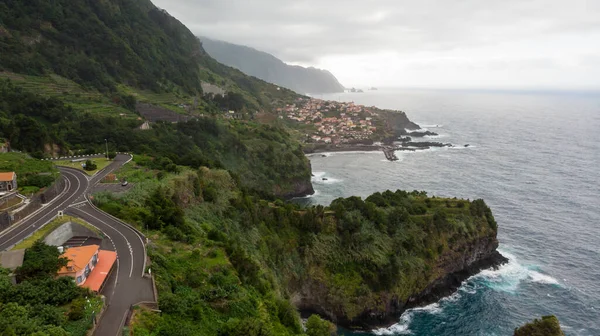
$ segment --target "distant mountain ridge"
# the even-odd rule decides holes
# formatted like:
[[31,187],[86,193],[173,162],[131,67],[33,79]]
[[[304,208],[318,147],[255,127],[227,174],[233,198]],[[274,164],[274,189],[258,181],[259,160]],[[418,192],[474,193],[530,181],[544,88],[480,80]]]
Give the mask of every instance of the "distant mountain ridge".
[[200,37],[204,48],[208,54],[223,64],[236,68],[247,74],[258,78],[284,87],[295,91],[302,94],[307,93],[329,93],[344,92],[344,87],[339,82],[333,74],[328,71],[311,67],[306,68],[301,66],[289,65],[272,55],[246,46],[229,43],[224,41],[216,40],[205,37]]

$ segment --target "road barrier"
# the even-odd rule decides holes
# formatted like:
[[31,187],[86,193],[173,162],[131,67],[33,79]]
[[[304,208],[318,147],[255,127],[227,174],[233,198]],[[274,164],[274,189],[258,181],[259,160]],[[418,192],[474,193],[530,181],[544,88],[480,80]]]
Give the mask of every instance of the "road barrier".
[[61,176],[58,180],[43,192],[32,196],[29,203],[22,209],[14,213],[10,213],[10,211],[5,211],[0,214],[0,232],[3,231],[23,219],[32,214],[41,208],[43,204],[46,204],[51,201],[64,192],[66,183],[66,179]]

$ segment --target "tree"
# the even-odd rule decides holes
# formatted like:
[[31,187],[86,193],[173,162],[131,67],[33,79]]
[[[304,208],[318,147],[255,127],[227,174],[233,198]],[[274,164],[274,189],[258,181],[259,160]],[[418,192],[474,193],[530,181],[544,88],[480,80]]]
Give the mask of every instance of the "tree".
[[167,193],[166,189],[162,187],[158,187],[146,200],[146,206],[150,211],[150,215],[146,219],[146,223],[150,229],[161,229],[168,226],[173,226],[176,228],[181,228],[184,226],[185,222],[183,210],[177,205]]
[[68,259],[64,257],[60,257],[61,254],[56,247],[47,245],[42,240],[38,240],[31,247],[26,250],[24,257],[23,265],[16,269],[17,277],[20,281],[33,278],[54,277],[58,271],[68,263]]
[[116,156],[116,153],[114,152],[108,152],[108,158],[109,160],[113,160]]
[[97,165],[91,160],[87,159],[89,160],[86,160],[84,169],[88,171],[92,171],[97,169]]
[[558,320],[555,316],[551,315],[552,316],[543,316],[541,320],[536,319],[532,322],[525,325],[519,328],[515,329],[514,336],[565,336],[561,329],[560,324]]
[[331,336],[336,334],[336,329],[335,325],[328,321],[322,319],[317,315],[311,315],[307,321],[306,326],[306,334],[309,336]]

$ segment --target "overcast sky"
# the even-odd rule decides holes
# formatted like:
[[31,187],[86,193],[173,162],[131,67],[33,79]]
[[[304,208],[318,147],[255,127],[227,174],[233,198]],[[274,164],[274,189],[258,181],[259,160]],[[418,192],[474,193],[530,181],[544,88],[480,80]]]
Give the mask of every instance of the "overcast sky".
[[181,20],[193,33],[253,47],[272,54],[286,62],[329,69],[346,86],[378,86],[456,88],[503,88],[600,89],[600,0],[361,0],[153,0],[154,4]]

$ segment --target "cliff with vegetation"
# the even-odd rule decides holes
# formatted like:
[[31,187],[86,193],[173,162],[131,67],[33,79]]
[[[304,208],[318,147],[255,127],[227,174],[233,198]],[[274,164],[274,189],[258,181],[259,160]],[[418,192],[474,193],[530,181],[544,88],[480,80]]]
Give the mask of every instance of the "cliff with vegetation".
[[[102,209],[138,227],[148,235],[152,274],[156,276],[161,314],[140,311],[131,327],[140,335],[302,335],[299,312],[315,312],[346,327],[366,327],[389,323],[408,307],[429,302],[454,290],[461,279],[481,268],[496,265],[504,260],[497,252],[496,223],[485,202],[428,197],[424,192],[389,191],[372,195],[365,200],[355,197],[337,200],[328,207],[318,206],[305,208],[277,199],[311,194],[310,165],[301,148],[270,108],[300,97],[292,91],[275,86],[218,63],[204,52],[199,42],[186,27],[147,0],[7,1],[0,3],[0,69],[0,137],[8,139],[13,149],[29,152],[34,157],[101,152],[107,144],[110,150],[135,152],[135,161],[116,173],[134,185],[131,190],[121,195],[99,193],[94,199]],[[187,116],[184,123],[157,122],[140,130],[143,120],[135,108],[140,101]],[[308,323],[308,335],[326,335],[334,330],[329,323],[313,316]],[[393,114],[389,122],[392,128],[414,128],[404,113]],[[205,95],[201,91],[202,80],[227,90],[226,96]],[[82,295],[77,293],[55,304],[65,306]],[[0,314],[15,308],[2,303]]]
[[267,335],[297,334],[298,312],[316,313],[342,326],[361,329],[393,323],[406,308],[429,303],[453,292],[465,278],[481,269],[498,265],[506,260],[497,253],[496,223],[489,209],[482,200],[472,201],[429,197],[423,192],[388,191],[375,194],[364,200],[357,197],[336,200],[329,207],[313,206],[305,208],[281,201],[269,202],[244,192],[226,171],[209,169],[187,170],[166,176],[158,183],[153,180],[151,169],[138,166],[136,170],[148,173],[129,194],[120,196],[101,193],[94,196],[101,208],[142,228],[145,224],[153,243],[149,252],[159,291],[160,319],[152,324],[142,323],[139,328],[174,334],[174,328],[185,328],[191,334],[200,330],[209,335],[216,335],[225,328],[255,325]]
[[238,69],[247,74],[277,85],[287,88],[299,93],[332,93],[343,92],[344,88],[335,77],[335,76],[328,71],[310,67],[308,68],[299,66],[289,65],[272,55],[249,47],[212,39],[205,37],[200,37],[205,50],[218,61],[224,64]]
[[561,329],[560,324],[558,320],[555,316],[552,315],[548,316],[543,316],[540,320],[536,319],[534,321],[523,326],[515,329],[514,336],[563,336],[565,335]]
[[[37,157],[79,154],[102,151],[105,138],[111,151],[127,151],[150,154],[165,167],[172,163],[194,167],[204,166],[228,169],[240,182],[243,187],[261,194],[283,197],[303,196],[313,193],[310,177],[310,167],[299,146],[282,127],[265,125],[249,120],[238,121],[219,117],[221,109],[235,108],[251,116],[262,109],[267,109],[273,100],[295,98],[296,94],[251,77],[217,62],[205,53],[198,39],[181,23],[146,0],[103,1],[99,2],[57,0],[52,2],[38,1],[0,3],[0,42],[3,51],[0,56],[0,76],[8,79],[0,79],[0,137],[8,138],[14,150],[26,151]],[[137,129],[142,123],[136,111],[136,104],[139,100],[189,115],[189,122],[174,124],[157,122],[148,130],[142,131]],[[213,82],[229,92],[221,99],[201,94],[201,81]]]

